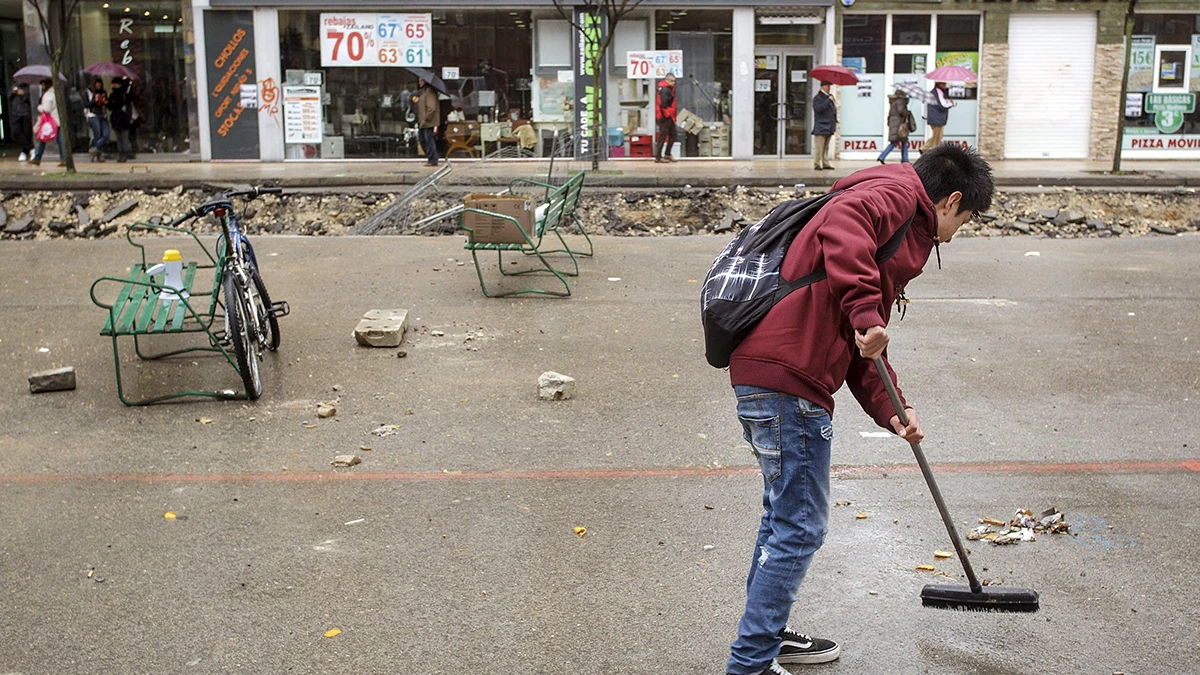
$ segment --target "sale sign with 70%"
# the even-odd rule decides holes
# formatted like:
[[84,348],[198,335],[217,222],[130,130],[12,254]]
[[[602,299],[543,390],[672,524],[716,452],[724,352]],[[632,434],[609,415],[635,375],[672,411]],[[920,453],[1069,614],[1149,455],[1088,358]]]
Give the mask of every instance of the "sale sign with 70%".
[[331,14],[321,13],[320,18],[321,67],[340,66],[395,66],[432,67],[432,31],[430,14]]

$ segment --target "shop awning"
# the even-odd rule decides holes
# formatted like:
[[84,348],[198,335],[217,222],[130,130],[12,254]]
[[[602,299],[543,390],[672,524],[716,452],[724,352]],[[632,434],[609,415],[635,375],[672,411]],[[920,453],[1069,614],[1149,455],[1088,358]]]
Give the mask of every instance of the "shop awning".
[[[270,2],[259,0],[210,0],[209,6],[216,8],[255,8],[267,6],[274,7],[325,8],[353,9],[362,11],[407,9],[416,10],[438,9],[438,3],[425,0],[380,2],[376,3],[360,0],[274,0]],[[760,2],[753,0],[687,0],[686,4],[678,0],[645,0],[639,7],[644,8],[666,7],[677,8],[685,4],[690,9],[707,8],[756,7],[761,13],[765,11]],[[553,0],[472,0],[454,4],[458,9],[511,9],[549,7],[554,5]],[[785,7],[771,8],[779,16],[791,16],[800,14],[800,7],[832,7],[835,0],[797,0]]]

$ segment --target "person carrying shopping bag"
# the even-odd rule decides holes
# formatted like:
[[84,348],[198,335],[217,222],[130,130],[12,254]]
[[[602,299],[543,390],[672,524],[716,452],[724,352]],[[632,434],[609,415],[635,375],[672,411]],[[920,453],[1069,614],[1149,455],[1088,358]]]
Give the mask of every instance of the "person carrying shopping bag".
[[51,141],[57,141],[59,153],[59,167],[65,166],[65,157],[60,132],[60,118],[53,83],[50,79],[43,79],[40,83],[43,92],[38,107],[39,116],[35,131],[37,142],[33,158],[29,162],[36,166],[40,165],[46,145]]

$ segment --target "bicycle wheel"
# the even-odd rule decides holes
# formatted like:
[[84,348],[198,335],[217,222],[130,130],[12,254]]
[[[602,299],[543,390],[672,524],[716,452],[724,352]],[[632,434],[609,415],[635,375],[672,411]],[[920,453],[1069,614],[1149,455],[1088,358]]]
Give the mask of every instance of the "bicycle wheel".
[[273,351],[277,350],[281,340],[281,336],[278,323],[278,318],[270,311],[272,303],[264,282],[262,280],[257,268],[252,268],[251,275],[256,291],[255,310],[259,325],[263,338],[263,342],[267,349]]
[[262,384],[259,369],[259,350],[246,294],[243,290],[242,283],[232,269],[227,269],[223,283],[227,329],[227,336],[232,343],[239,371],[249,400],[257,400],[262,392]]

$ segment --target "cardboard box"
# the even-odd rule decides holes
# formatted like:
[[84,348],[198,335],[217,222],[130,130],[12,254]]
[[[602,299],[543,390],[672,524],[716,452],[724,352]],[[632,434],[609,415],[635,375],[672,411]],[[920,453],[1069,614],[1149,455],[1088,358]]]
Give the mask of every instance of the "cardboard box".
[[[464,208],[474,208],[514,218],[520,223],[520,227],[532,240],[536,200],[531,196],[503,195],[480,193],[466,195],[463,202]],[[518,244],[527,242],[513,222],[509,220],[475,212],[468,211],[463,213],[463,225],[473,231],[472,241],[478,243],[505,243]]]

